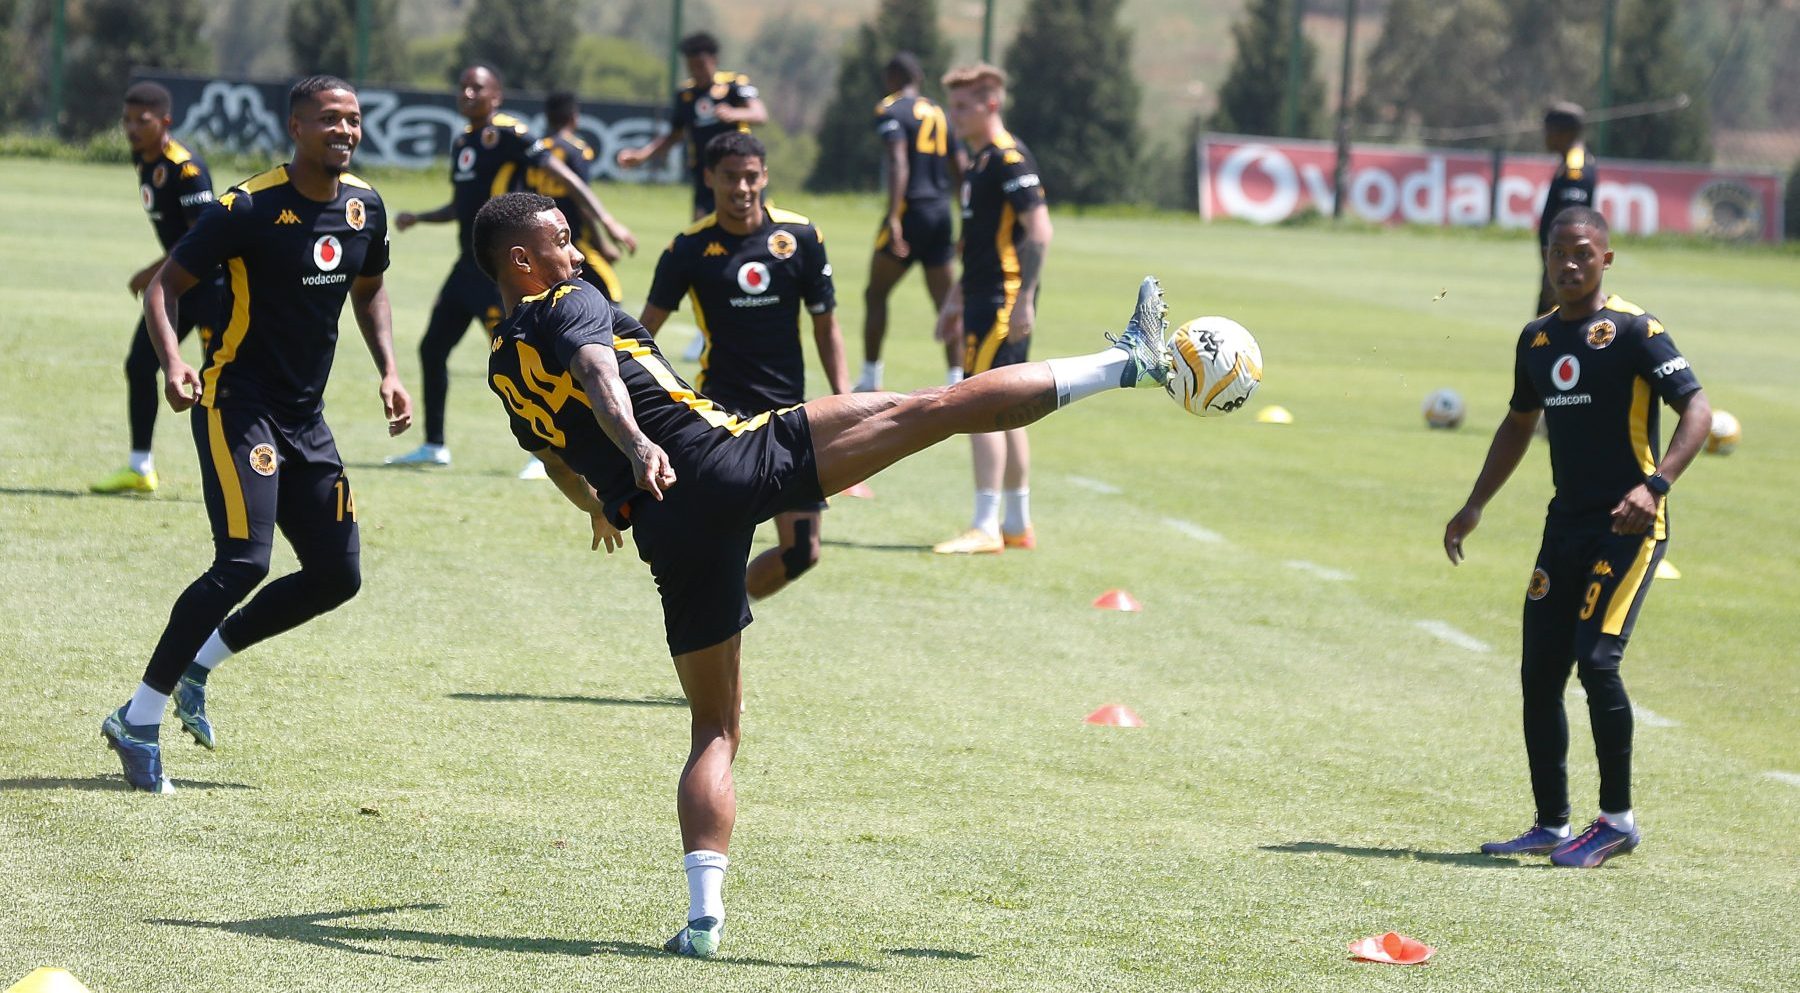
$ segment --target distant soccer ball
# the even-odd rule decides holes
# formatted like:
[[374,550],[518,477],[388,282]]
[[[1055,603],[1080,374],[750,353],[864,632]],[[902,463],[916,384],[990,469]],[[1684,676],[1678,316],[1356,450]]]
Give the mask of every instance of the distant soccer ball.
[[1166,385],[1167,393],[1190,413],[1200,416],[1220,416],[1240,409],[1256,391],[1262,378],[1262,358],[1259,345],[1249,331],[1236,322],[1224,317],[1208,316],[1187,321],[1170,336],[1168,344],[1173,360],[1173,370]]
[[1715,410],[1709,435],[1704,446],[1706,452],[1721,455],[1727,455],[1734,451],[1741,439],[1741,425],[1734,416],[1724,410]]
[[1436,429],[1455,429],[1462,424],[1466,411],[1464,401],[1455,390],[1444,388],[1433,392],[1425,398],[1422,408],[1424,418],[1429,427]]

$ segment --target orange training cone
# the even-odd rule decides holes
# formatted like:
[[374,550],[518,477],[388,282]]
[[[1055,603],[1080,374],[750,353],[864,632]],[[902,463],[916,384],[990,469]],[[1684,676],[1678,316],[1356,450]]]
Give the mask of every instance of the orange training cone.
[[1145,722],[1129,708],[1120,704],[1107,704],[1086,715],[1085,722],[1092,725],[1123,727],[1145,727]]
[[1102,594],[1093,601],[1093,606],[1100,609],[1128,612],[1140,612],[1143,606],[1128,593],[1119,589],[1112,589]]
[[1389,964],[1412,965],[1424,964],[1437,950],[1413,938],[1391,931],[1382,935],[1369,937],[1350,942],[1349,949],[1351,956],[1356,959]]
[[874,499],[874,493],[866,482],[857,482],[844,489],[840,495],[848,497],[863,499]]

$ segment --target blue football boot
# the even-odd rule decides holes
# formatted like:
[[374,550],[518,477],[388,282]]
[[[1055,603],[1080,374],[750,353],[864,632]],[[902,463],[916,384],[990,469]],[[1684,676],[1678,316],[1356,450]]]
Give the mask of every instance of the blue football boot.
[[109,747],[117,753],[122,763],[124,775],[131,788],[159,794],[171,794],[175,789],[163,773],[159,741],[153,737],[146,737],[143,729],[124,723],[125,708],[121,707],[102,722],[102,734]]

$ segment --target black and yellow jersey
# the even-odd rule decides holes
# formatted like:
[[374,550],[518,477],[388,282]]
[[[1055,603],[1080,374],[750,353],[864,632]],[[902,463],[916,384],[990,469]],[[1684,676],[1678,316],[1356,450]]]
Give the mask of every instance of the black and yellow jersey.
[[1538,227],[1540,245],[1547,245],[1552,221],[1562,210],[1572,207],[1596,207],[1597,170],[1594,158],[1581,143],[1576,143],[1568,151],[1559,165],[1548,189]]
[[804,402],[804,358],[799,329],[800,306],[816,316],[835,309],[834,286],[821,232],[803,215],[766,205],[762,227],[749,235],[731,235],[710,214],[676,236],[660,257],[648,298],[649,305],[668,311],[678,310],[685,295],[693,302],[694,317],[706,340],[697,382],[702,392],[728,409],[750,413]]
[[527,170],[540,164],[544,153],[525,123],[507,114],[497,112],[484,127],[469,126],[453,141],[451,149],[451,179],[460,250],[467,256],[472,253],[472,235],[475,215],[489,199],[502,194],[526,189]]
[[553,199],[570,225],[573,242],[582,253],[588,274],[602,274],[597,284],[612,302],[618,302],[620,291],[617,278],[601,249],[601,234],[589,220],[572,191],[563,180],[542,164],[544,158],[554,157],[562,161],[585,183],[589,181],[597,156],[595,151],[577,135],[558,132],[541,139],[535,147],[541,161],[527,170],[527,189]]
[[709,141],[718,135],[732,131],[749,132],[749,124],[720,122],[716,114],[716,107],[722,104],[742,108],[758,97],[758,91],[745,74],[722,70],[714,73],[711,80],[703,82],[688,77],[676,93],[672,109],[671,128],[685,131],[687,168],[695,181],[699,183],[703,170],[702,153]]
[[303,417],[318,413],[334,355],[340,314],[352,282],[358,277],[379,275],[388,267],[388,221],[381,198],[370,185],[349,173],[340,174],[338,195],[328,203],[308,199],[292,186],[285,165],[245,180],[220,197],[171,251],[171,259],[194,275],[223,266],[226,294],[218,311],[224,328],[207,339],[200,404],[209,407],[261,407],[282,416]]
[[909,202],[946,200],[950,194],[950,156],[953,145],[944,111],[924,96],[904,96],[896,92],[884,98],[875,108],[876,132],[884,142],[905,142],[908,160],[908,182],[904,197]]
[[995,143],[976,153],[962,186],[962,285],[966,295],[979,294],[985,296],[1016,293],[1020,279],[1020,270],[1015,247],[1024,230],[1018,216],[1046,202],[1035,160],[1026,146],[1003,131]]
[[700,479],[700,469],[716,447],[768,423],[768,413],[745,419],[730,415],[685,383],[659,352],[651,335],[633,318],[616,309],[592,286],[577,278],[560,283],[543,293],[527,298],[495,329],[489,363],[489,386],[504,403],[515,438],[526,451],[553,450],[596,489],[610,519],[621,528],[629,525],[628,503],[639,494],[628,459],[598,426],[589,397],[570,369],[576,352],[591,343],[613,349],[638,428],[669,455],[679,481]]
[[204,160],[177,141],[170,139],[161,153],[151,160],[138,159],[136,164],[142,203],[163,250],[168,251],[198,219],[203,208],[214,199],[211,178]]
[[[1559,309],[1526,324],[1517,345],[1512,410],[1526,412],[1542,409],[1547,423],[1555,488],[1549,516],[1567,523],[1608,527],[1611,510],[1627,493],[1654,472],[1660,455],[1659,401],[1671,403],[1701,388],[1699,381],[1661,323],[1641,308],[1612,295],[1599,312],[1578,321],[1563,320]],[[1666,538],[1666,523],[1660,500],[1654,538]]]

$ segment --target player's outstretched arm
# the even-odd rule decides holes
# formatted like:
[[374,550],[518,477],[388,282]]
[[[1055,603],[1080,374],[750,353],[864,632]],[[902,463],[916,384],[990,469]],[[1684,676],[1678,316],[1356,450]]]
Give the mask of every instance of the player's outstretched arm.
[[171,259],[161,265],[144,289],[145,323],[149,338],[164,373],[166,399],[173,411],[180,412],[192,407],[200,398],[201,382],[198,373],[181,359],[179,352],[179,338],[175,330],[178,325],[180,297],[197,283],[197,279],[183,266]]
[[563,460],[555,450],[547,448],[533,453],[544,465],[548,476],[569,502],[590,516],[592,531],[592,550],[599,550],[603,543],[609,554],[623,545],[623,535],[605,515],[603,502],[591,485]]
[[134,273],[128,282],[128,289],[134,297],[142,295],[155,275],[167,258],[166,253]]
[[542,165],[555,175],[576,198],[588,220],[633,255],[637,251],[637,242],[632,232],[609,213],[588,184],[561,158],[554,156],[545,156],[542,160]]
[[635,420],[629,393],[620,375],[614,350],[608,346],[590,343],[577,350],[569,366],[592,403],[592,411],[596,421],[607,436],[631,462],[637,486],[661,501],[663,491],[676,483],[676,475],[667,454],[641,431]]
[[454,203],[448,203],[440,207],[423,213],[402,212],[394,216],[395,230],[404,231],[418,223],[446,223],[455,219]]
[[[1670,484],[1677,480],[1702,448],[1711,430],[1712,414],[1710,403],[1703,390],[1697,389],[1670,403],[1678,413],[1679,419],[1667,451],[1654,471]],[[1658,498],[1645,483],[1632,488],[1611,512],[1614,532],[1620,534],[1641,534],[1654,523]]]
[[621,149],[615,156],[616,162],[623,168],[634,168],[649,160],[662,158],[685,132],[685,128],[676,127],[662,134],[649,144],[635,148]]
[[1463,557],[1462,541],[1478,526],[1483,508],[1501,488],[1516,468],[1529,447],[1541,410],[1521,411],[1509,410],[1496,431],[1482,468],[1465,504],[1447,524],[1443,540],[1446,553],[1453,565],[1459,564]]
[[352,311],[381,379],[380,393],[391,436],[396,436],[409,428],[413,416],[410,396],[401,384],[394,355],[390,304],[382,276],[358,276],[352,284],[350,292]]
[[840,327],[835,310],[813,315],[813,331],[820,361],[833,394],[843,394],[851,391]]

